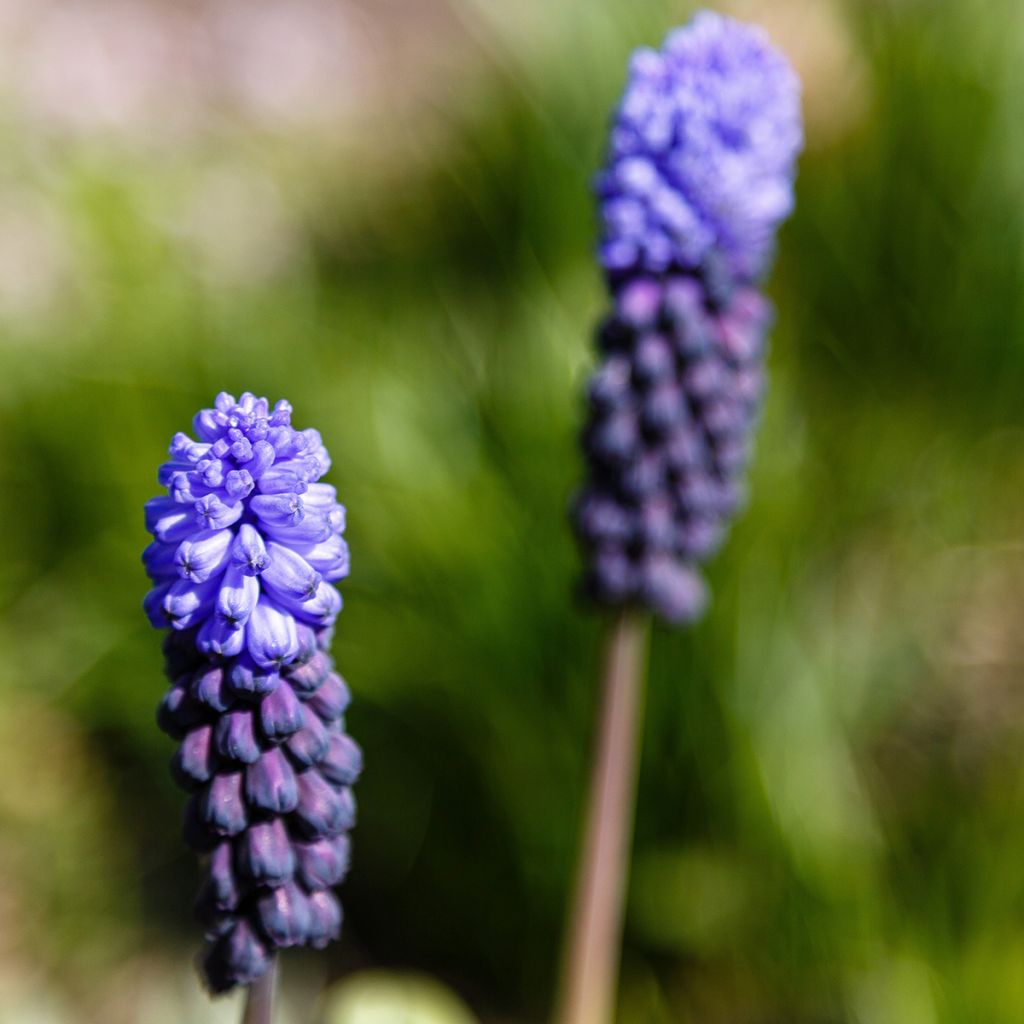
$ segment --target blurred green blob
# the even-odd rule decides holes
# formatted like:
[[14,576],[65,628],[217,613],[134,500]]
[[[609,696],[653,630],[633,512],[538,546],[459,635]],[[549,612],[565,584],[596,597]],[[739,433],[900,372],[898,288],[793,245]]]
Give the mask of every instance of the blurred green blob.
[[386,972],[363,972],[335,985],[325,993],[322,1024],[477,1024],[477,1019],[454,993],[439,982],[427,976]]
[[696,848],[643,851],[634,864],[629,905],[629,927],[637,937],[657,948],[680,952],[690,951],[701,954],[712,954],[744,940],[755,907],[756,875],[727,851]]

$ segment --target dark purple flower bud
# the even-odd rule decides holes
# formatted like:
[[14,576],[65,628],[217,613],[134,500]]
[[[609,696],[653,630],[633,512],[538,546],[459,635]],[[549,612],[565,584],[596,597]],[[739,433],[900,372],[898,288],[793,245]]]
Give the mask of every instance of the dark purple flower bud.
[[293,881],[269,890],[257,902],[257,914],[263,931],[277,948],[285,948],[304,943],[309,937],[311,918],[308,897]]
[[320,686],[330,673],[330,660],[323,652],[314,650],[305,662],[292,669],[289,675],[289,681],[291,685],[300,696],[310,694]]
[[677,428],[668,439],[664,447],[667,464],[679,474],[704,466],[708,458],[708,447],[694,424]]
[[691,561],[703,560],[716,552],[721,544],[724,530],[719,520],[695,515],[688,518],[677,528],[675,548],[684,559]]
[[633,530],[631,512],[617,500],[610,497],[591,492],[584,495],[577,505],[575,517],[578,532],[585,543],[594,544],[603,541],[625,544],[630,538]]
[[315,767],[298,774],[299,801],[293,815],[297,830],[309,839],[313,839],[334,834],[345,828],[351,827],[352,811],[340,792],[328,783]]
[[331,735],[328,753],[319,765],[319,771],[328,781],[338,786],[351,786],[357,779],[362,769],[362,752],[358,745],[345,733],[338,732]]
[[248,985],[265,972],[270,962],[270,953],[246,919],[242,918],[212,945],[203,962],[203,969],[211,991],[215,993],[227,991],[236,985]]
[[660,284],[652,278],[637,277],[626,284],[619,293],[618,312],[625,324],[636,331],[656,326],[662,299],[662,289]]
[[225,675],[223,667],[219,665],[206,665],[195,672],[192,679],[190,692],[194,699],[216,712],[226,712],[231,705],[233,700]]
[[298,654],[289,667],[289,673],[306,663],[320,650],[329,648],[333,634],[333,622],[326,625],[313,625],[299,621],[296,621],[296,631],[298,643]]
[[631,390],[631,367],[627,358],[612,356],[605,363],[594,375],[589,386],[590,400],[595,408],[601,410],[611,410],[630,396]]
[[712,356],[708,356],[688,364],[684,372],[684,386],[695,401],[705,400],[721,393],[725,382],[726,374],[723,364],[716,358]]
[[282,750],[275,746],[266,751],[253,763],[245,771],[245,796],[248,806],[279,814],[288,813],[295,809],[298,801],[298,790],[295,773]]
[[662,490],[665,483],[665,463],[660,451],[648,450],[623,468],[620,483],[620,490],[626,498],[635,503],[646,499]]
[[340,904],[328,889],[321,889],[310,894],[308,903],[310,916],[309,935],[309,944],[315,948],[322,948],[338,938],[341,929],[342,915]]
[[645,600],[669,622],[691,621],[700,615],[707,601],[706,589],[699,575],[693,570],[662,554],[647,561],[641,566],[642,592]]
[[676,358],[670,344],[662,334],[648,334],[642,336],[638,342],[633,366],[635,375],[639,381],[650,386],[662,381],[672,382],[675,375]]
[[209,894],[219,909],[233,910],[239,905],[240,895],[239,887],[234,876],[234,851],[228,839],[214,848],[207,866],[207,885]]
[[637,415],[633,410],[625,408],[616,411],[606,419],[596,422],[588,435],[585,446],[597,458],[608,463],[617,464],[627,463],[640,443],[640,434]]
[[187,733],[173,758],[172,767],[176,777],[185,788],[195,788],[211,779],[217,764],[212,738],[212,726],[204,723]]
[[298,842],[294,844],[297,866],[297,875],[307,890],[325,889],[337,885],[344,877],[348,870],[350,859],[350,841],[347,835],[340,835],[330,838],[319,839],[311,843]]
[[316,713],[305,714],[303,727],[288,738],[286,744],[288,751],[298,764],[303,767],[308,767],[318,763],[326,757],[330,748],[330,737],[323,722]]
[[183,677],[172,684],[165,694],[158,708],[157,723],[160,729],[175,739],[182,739],[189,729],[201,722],[205,714],[204,709],[190,696],[191,681],[189,677]]
[[331,673],[308,700],[307,705],[326,722],[339,718],[348,706],[350,702],[350,693],[344,681],[335,673]]
[[263,735],[270,741],[284,739],[301,729],[305,719],[303,708],[290,685],[282,680],[281,684],[271,693],[262,698],[259,708],[260,723]]
[[245,650],[241,655],[231,660],[228,670],[228,681],[230,686],[237,694],[257,696],[273,692],[279,684],[280,676],[274,668],[265,668],[256,664]]
[[202,652],[221,659],[234,657],[241,653],[244,648],[245,631],[243,627],[219,618],[207,619],[200,628],[196,636],[197,646]]
[[236,708],[221,715],[216,722],[214,740],[217,752],[225,759],[251,764],[259,758],[261,751],[256,738],[254,712],[248,708]]
[[607,547],[594,552],[591,565],[591,574],[588,580],[588,588],[596,599],[602,602],[617,603],[626,600],[634,591],[636,571],[630,558],[623,550],[613,547]]
[[639,510],[638,540],[646,548],[656,550],[670,548],[674,540],[676,527],[672,503],[663,496],[658,496],[644,503]]
[[688,420],[686,400],[681,388],[677,384],[666,381],[657,385],[645,398],[642,405],[642,422],[645,429],[652,433],[667,433]]
[[217,833],[230,836],[236,835],[244,829],[248,821],[248,817],[242,793],[242,772],[230,772],[215,775],[202,792],[199,803],[199,813],[201,820]]
[[295,856],[282,819],[275,818],[253,824],[236,843],[236,868],[240,875],[254,882],[272,885],[280,884],[293,876],[295,868]]
[[187,802],[184,813],[182,833],[185,843],[192,849],[198,853],[208,853],[220,842],[222,837],[210,829],[202,814],[202,808],[203,794],[196,794]]

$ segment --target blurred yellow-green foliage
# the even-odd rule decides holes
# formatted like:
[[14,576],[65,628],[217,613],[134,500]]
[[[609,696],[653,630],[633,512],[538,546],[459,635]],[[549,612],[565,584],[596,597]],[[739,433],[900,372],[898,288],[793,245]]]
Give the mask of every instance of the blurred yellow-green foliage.
[[[563,515],[578,473],[574,445],[592,324],[602,309],[588,188],[629,51],[689,16],[683,0],[246,0],[180,4],[150,0],[0,1],[0,668],[0,1020],[5,1024],[230,1021],[238,1006],[205,1001],[192,976],[194,863],[178,839],[181,800],[165,770],[171,747],[152,722],[161,689],[159,642],[142,617],[142,508],[170,436],[220,389],[289,397],[300,425],[317,425],[335,457],[332,477],[349,509],[354,568],[334,650],[356,696],[349,723],[367,753],[344,941],[330,953],[286,958],[286,1020],[461,1022],[462,1003],[422,977],[440,978],[484,1021],[542,1022],[551,995],[591,735],[597,622],[571,600],[576,560]],[[809,144],[770,290],[778,308],[768,398],[748,509],[711,573],[715,605],[696,631],[655,634],[621,990],[624,1024],[1019,1024],[1024,1014],[1024,14],[1018,0],[738,0],[725,8],[764,22],[804,75]]]

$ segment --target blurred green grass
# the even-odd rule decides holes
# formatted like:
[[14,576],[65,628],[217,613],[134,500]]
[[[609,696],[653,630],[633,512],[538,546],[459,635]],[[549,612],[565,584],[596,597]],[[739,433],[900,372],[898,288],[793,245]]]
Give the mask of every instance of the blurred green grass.
[[[59,293],[44,308],[5,317],[0,336],[0,644],[0,933],[0,978],[17,975],[91,1019],[129,1020],[140,996],[118,972],[127,957],[188,968],[195,868],[177,838],[181,800],[166,775],[170,746],[152,724],[161,681],[158,641],[142,619],[142,506],[169,437],[221,388],[290,397],[299,423],[318,425],[335,459],[331,477],[349,508],[354,568],[334,650],[356,696],[349,723],[367,752],[344,943],[326,957],[329,978],[363,966],[424,969],[454,985],[485,1020],[543,1020],[553,981],[590,739],[597,621],[571,600],[576,562],[564,515],[578,472],[574,445],[592,326],[604,301],[593,264],[589,181],[630,46],[656,40],[684,7],[618,2],[555,5],[544,33],[506,23],[484,7],[458,7],[486,54],[474,83],[365,150],[226,132],[188,150],[37,137],[14,117],[2,129],[15,158],[7,181],[40,197],[60,223],[68,262]],[[715,605],[696,631],[655,636],[625,951],[621,1020],[631,1022],[994,1024],[1024,1020],[1024,789],[1021,615],[1024,611],[1024,290],[1021,111],[1024,26],[1013,3],[848,3],[839,22],[861,66],[857,106],[841,130],[813,121],[793,221],[785,228],[770,290],[778,308],[771,381],[747,511],[711,572]],[[217,196],[273,196],[277,220],[243,204],[237,224],[212,201],[193,205],[213,180]],[[819,109],[843,69],[819,69],[805,89]],[[251,250],[222,236],[243,228]]]

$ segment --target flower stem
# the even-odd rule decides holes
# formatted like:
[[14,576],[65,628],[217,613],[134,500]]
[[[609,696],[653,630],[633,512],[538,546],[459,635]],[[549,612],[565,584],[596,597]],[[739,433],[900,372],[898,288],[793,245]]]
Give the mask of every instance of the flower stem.
[[603,673],[601,718],[592,768],[584,838],[580,856],[570,931],[567,938],[556,1024],[611,1024],[616,996],[623,907],[632,833],[638,759],[638,740],[649,631],[649,615],[627,609],[617,615],[608,637]]
[[271,961],[265,973],[249,985],[247,995],[245,1008],[241,1024],[272,1024],[275,982],[276,978],[277,964],[276,956]]

